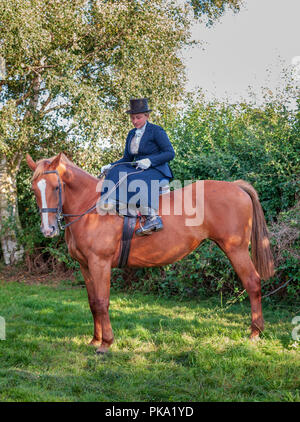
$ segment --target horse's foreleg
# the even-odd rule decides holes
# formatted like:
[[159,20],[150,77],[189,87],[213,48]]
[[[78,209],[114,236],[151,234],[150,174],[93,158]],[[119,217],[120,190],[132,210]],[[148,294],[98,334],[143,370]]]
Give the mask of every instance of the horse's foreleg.
[[249,296],[251,307],[252,322],[251,325],[251,339],[258,338],[260,333],[264,328],[264,322],[262,313],[261,296],[261,281],[259,275],[256,270],[249,255],[248,247],[242,247],[228,251],[224,250],[234,268]]
[[102,331],[101,324],[97,317],[96,313],[93,312],[93,306],[94,290],[93,285],[91,281],[91,276],[89,271],[88,268],[81,265],[80,268],[82,273],[85,280],[90,308],[93,316],[94,322],[94,334],[92,339],[89,344],[97,347],[101,346],[102,340]]
[[109,316],[109,307],[110,285],[111,265],[110,261],[103,261],[98,257],[94,257],[88,260],[90,279],[88,290],[89,301],[94,320],[94,336],[91,343],[101,347],[97,348],[97,353],[105,353],[113,342],[113,334]]

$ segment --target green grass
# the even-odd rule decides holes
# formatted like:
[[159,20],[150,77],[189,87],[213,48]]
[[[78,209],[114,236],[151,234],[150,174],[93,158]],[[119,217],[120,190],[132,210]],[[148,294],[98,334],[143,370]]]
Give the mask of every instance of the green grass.
[[160,401],[300,401],[299,371],[299,348],[291,336],[293,311],[285,308],[264,307],[264,315],[266,323],[265,333],[258,343],[254,344],[249,340],[250,308],[248,301],[233,305],[226,311],[221,310],[217,299],[178,302],[177,298],[165,299],[139,293],[134,294],[112,293],[110,311],[115,340],[110,352],[104,356],[96,356],[94,347],[86,346],[92,337],[93,325],[85,289],[71,289],[65,284],[57,286],[34,285],[0,282],[0,315],[6,319],[6,341],[0,341],[0,401]]

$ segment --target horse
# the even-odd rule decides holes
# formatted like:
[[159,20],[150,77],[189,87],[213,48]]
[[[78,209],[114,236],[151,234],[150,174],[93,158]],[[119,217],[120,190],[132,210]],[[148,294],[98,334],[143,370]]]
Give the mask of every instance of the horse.
[[[162,266],[179,261],[199,246],[207,238],[216,243],[227,256],[249,296],[251,308],[251,339],[257,339],[264,328],[261,300],[261,279],[268,280],[274,273],[274,265],[265,218],[257,193],[252,185],[240,179],[233,182],[209,180],[195,182],[181,188],[169,191],[160,197],[160,216],[163,196],[171,203],[169,215],[162,215],[164,229],[149,236],[133,236],[127,264],[128,267],[143,267]],[[90,345],[94,345],[98,354],[106,353],[114,340],[109,314],[111,269],[117,267],[124,221],[123,215],[108,213],[100,216],[95,207],[101,190],[98,185],[101,181],[76,165],[61,152],[56,156],[35,162],[28,153],[26,157],[27,163],[33,172],[32,186],[41,215],[41,230],[44,236],[51,237],[59,234],[59,215],[62,211],[65,218],[65,238],[70,256],[78,262],[85,281],[90,309],[94,320],[94,333]],[[190,218],[190,213],[183,209],[180,215],[173,212],[183,197],[191,200],[193,204],[197,203],[195,196],[200,183],[204,186],[201,204],[204,212],[202,220],[196,225],[186,224],[186,218]],[[250,242],[252,260],[248,251]]]

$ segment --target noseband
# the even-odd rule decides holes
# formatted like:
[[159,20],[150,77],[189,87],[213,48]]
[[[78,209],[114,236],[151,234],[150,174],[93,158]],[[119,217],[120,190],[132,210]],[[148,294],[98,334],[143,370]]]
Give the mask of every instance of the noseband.
[[[40,213],[56,213],[56,220],[58,225],[61,230],[63,230],[80,219],[85,215],[92,211],[96,208],[96,204],[90,208],[82,214],[66,214],[62,212],[62,184],[57,170],[52,170],[54,171],[46,171],[42,174],[55,174],[57,175],[58,183],[58,195],[59,195],[57,208],[39,208]],[[62,219],[63,221],[64,217],[78,217],[77,219],[64,225],[62,223]]]

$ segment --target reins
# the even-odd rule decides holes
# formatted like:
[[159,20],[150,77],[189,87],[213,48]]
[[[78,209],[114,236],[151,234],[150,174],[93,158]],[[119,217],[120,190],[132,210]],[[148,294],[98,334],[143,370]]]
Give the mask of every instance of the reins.
[[[141,171],[127,173],[118,181],[112,189],[105,194],[103,195],[102,199],[107,199],[111,193],[113,193],[128,176],[134,173],[135,175],[144,171],[144,169],[139,170]],[[121,164],[129,164],[133,165],[137,163],[134,162],[120,162],[122,163],[117,163],[113,165],[106,171],[105,170],[102,177],[102,174],[101,175],[102,178],[104,176],[114,167]]]
[[[39,208],[40,213],[56,213],[56,218],[58,225],[61,230],[64,230],[72,224],[80,220],[84,216],[88,214],[93,211],[97,207],[97,203],[81,214],[69,214],[63,213],[62,194],[62,185],[59,174],[57,170],[50,171],[46,171],[42,174],[56,174],[58,179],[58,196],[59,194],[58,202],[58,206],[55,208]],[[128,173],[121,178],[110,191],[105,194],[106,198],[119,187],[122,182],[130,175],[134,173],[135,174],[140,173],[144,171],[144,169],[139,170],[141,171],[136,172],[132,172]],[[113,165],[106,171],[101,174],[99,178],[105,177],[110,170],[114,167],[118,165],[124,164],[128,164],[135,165],[135,162],[120,162],[122,163],[117,163]],[[68,223],[63,225],[62,220],[66,217],[79,217],[74,220]]]

